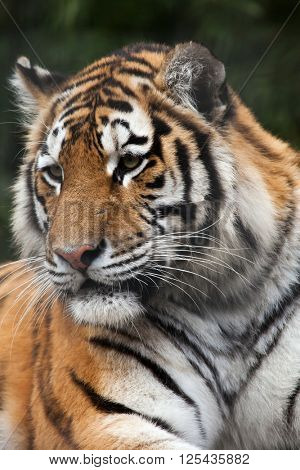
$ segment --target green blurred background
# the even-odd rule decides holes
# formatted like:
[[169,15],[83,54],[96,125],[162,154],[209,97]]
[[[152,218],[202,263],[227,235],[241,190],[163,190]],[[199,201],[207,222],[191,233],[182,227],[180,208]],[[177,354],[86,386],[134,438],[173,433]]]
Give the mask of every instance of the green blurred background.
[[[16,58],[20,55],[27,55],[33,62],[39,62],[30,45],[48,68],[64,72],[74,72],[100,56],[126,44],[141,41],[156,41],[171,44],[187,40],[202,41],[226,64],[228,80],[238,92],[298,1],[280,0],[48,0],[0,0],[0,115],[0,261],[15,256],[10,242],[9,225],[9,216],[11,204],[10,187],[22,155],[22,133],[18,123],[19,117],[14,110],[15,106],[7,82]],[[300,148],[300,39],[300,10],[299,6],[242,92],[242,97],[267,129]],[[9,10],[10,17],[3,5]]]

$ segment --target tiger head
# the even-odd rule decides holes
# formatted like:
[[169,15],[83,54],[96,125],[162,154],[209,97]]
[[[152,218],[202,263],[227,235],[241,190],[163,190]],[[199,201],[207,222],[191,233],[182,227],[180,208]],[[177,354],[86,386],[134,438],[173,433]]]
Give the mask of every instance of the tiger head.
[[[64,293],[69,311],[79,322],[96,323],[114,323],[134,317],[142,312],[149,299],[158,297],[162,294],[200,299],[220,297],[217,280],[227,275],[224,267],[228,260],[220,245],[225,239],[236,246],[236,238],[242,234],[246,245],[255,245],[257,241],[248,226],[234,215],[236,162],[228,140],[228,127],[237,99],[226,83],[224,66],[203,45],[187,43],[172,48],[158,45],[138,45],[125,48],[97,61],[69,79],[32,64],[22,56],[17,62],[12,82],[27,121],[28,132],[27,149],[15,187],[14,232],[22,257],[32,258],[43,265],[42,284],[50,282],[60,294]],[[223,231],[214,232],[223,218]],[[235,229],[238,223],[243,227],[238,236]]]

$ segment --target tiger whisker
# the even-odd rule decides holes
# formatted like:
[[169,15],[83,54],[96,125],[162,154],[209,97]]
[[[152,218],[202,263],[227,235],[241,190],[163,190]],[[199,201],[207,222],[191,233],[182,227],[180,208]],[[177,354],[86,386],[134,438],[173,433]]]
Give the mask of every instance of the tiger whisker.
[[[194,275],[206,281],[218,290],[225,299],[226,297],[226,296],[222,290],[218,287],[216,283],[208,278],[207,277],[195,272],[183,269],[167,266],[163,265],[162,268],[164,270],[174,270],[182,273],[186,273]],[[202,293],[206,296],[203,292]]]
[[26,286],[16,298],[14,303],[13,303],[8,311],[15,306],[15,304],[19,302],[24,296],[25,298],[21,304],[19,305],[19,309],[17,310],[16,315],[18,314],[20,310],[26,302],[26,297],[31,293],[29,292],[33,292],[35,288],[45,280],[47,280],[47,274],[45,273],[41,273],[32,279],[31,278],[29,285]]
[[[205,269],[207,269],[220,275],[222,274],[221,272],[214,269],[210,266],[210,262],[216,264],[216,262],[194,258],[191,258],[182,256],[180,257],[177,256],[172,258],[173,261],[184,261],[188,263],[193,263],[197,264],[201,266],[205,266]],[[160,253],[161,257],[162,258],[156,257],[152,259],[156,260],[160,260],[161,261],[165,259],[163,258],[168,258],[168,255],[163,254],[165,253]]]
[[[205,261],[208,263],[212,263],[216,265],[227,269],[235,273],[238,277],[251,286],[254,287],[250,280],[240,273],[227,263],[212,255],[209,255],[205,254],[205,256],[207,256],[213,260],[209,259]],[[186,256],[187,260],[195,260],[194,256],[190,258]],[[165,253],[164,258],[165,258],[169,259],[170,255]],[[205,259],[201,260],[202,259],[198,259],[197,261],[203,263],[204,263]],[[176,255],[171,258],[174,260],[176,259]],[[163,252],[160,252],[161,256],[163,256]]]
[[[161,275],[154,273],[151,272],[147,274],[151,277],[155,277],[160,280],[164,281],[165,283],[175,287],[182,291],[182,292],[190,298],[195,305],[198,310],[200,310],[199,306],[197,303],[190,294],[185,291],[182,287],[174,283],[169,280],[170,279],[174,280],[173,278],[163,274],[164,275]],[[175,280],[181,282],[177,279],[175,279]],[[184,282],[182,281],[181,281],[182,283]]]
[[[19,329],[19,328],[30,311],[34,306],[38,298],[39,299],[44,294],[46,287],[44,283],[44,278],[40,278],[39,280],[35,279],[35,281],[31,287],[31,292],[35,292],[35,294],[29,302],[25,311],[20,318],[18,322],[13,331],[13,334],[11,344],[11,355],[12,353],[13,343]],[[15,316],[16,318],[16,316],[20,310],[20,306]],[[41,287],[43,288],[40,292],[39,288]],[[21,305],[24,305],[24,301],[23,304]]]
[[[175,281],[179,282],[188,286],[200,292],[203,296],[208,298],[209,296],[200,289],[198,287],[194,286],[187,282],[177,278],[177,277],[172,276],[172,274],[170,273],[166,274],[163,270],[161,265],[154,265],[156,266],[151,266],[152,271],[154,269],[160,272],[161,275],[166,276],[171,279]],[[150,272],[152,272],[151,270]]]
[[[209,225],[203,228],[196,231],[190,232],[191,234],[195,234],[204,232],[210,228],[214,227],[217,224],[222,221],[222,220],[225,216],[225,213],[222,215],[215,221]],[[183,234],[187,232],[183,232],[177,231],[179,232],[173,232],[173,234]],[[158,235],[154,237],[157,238],[158,238],[166,235]]]
[[[41,326],[45,317],[45,316],[49,310],[52,310],[57,300],[60,299],[61,295],[61,291],[59,290],[53,290],[48,298],[47,295],[43,303],[40,307],[40,309],[36,312],[35,316],[36,320],[34,326],[35,324],[35,328],[38,324],[38,321],[40,321],[40,326]],[[49,286],[50,288],[53,286]]]
[[232,256],[248,262],[253,265],[256,264],[251,260],[235,253],[231,253],[228,249],[224,250],[220,248],[216,247],[211,247],[199,245],[178,244],[172,244],[166,245],[160,244],[157,249],[167,248],[172,249],[176,249],[178,252],[177,247],[187,247],[189,252],[196,252],[197,254],[197,251],[191,249],[197,248],[209,251],[215,251],[223,253],[225,253]]

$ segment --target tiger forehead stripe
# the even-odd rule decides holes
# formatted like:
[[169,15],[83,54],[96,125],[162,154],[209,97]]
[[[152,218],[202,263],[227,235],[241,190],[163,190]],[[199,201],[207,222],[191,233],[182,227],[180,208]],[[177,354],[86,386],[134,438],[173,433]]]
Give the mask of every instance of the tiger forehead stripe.
[[[64,96],[67,100],[65,104],[67,106],[90,92],[93,92],[97,90],[97,86],[110,83],[112,87],[118,87],[127,95],[133,96],[135,93],[119,80],[114,77],[108,76],[113,69],[109,70],[110,67],[114,66],[114,72],[120,74],[121,76],[125,74],[137,77],[150,79],[154,79],[154,73],[158,71],[157,67],[149,61],[144,58],[129,54],[125,54],[125,58],[129,65],[127,66],[118,66],[124,58],[120,52],[120,56],[115,54],[109,61],[109,58],[104,59],[88,67],[78,74],[73,80],[68,82],[61,96],[57,98],[53,105],[52,110],[54,111],[64,98]],[[72,96],[74,91],[76,91],[76,95]],[[86,86],[90,84],[94,84],[90,87]]]
[[[127,113],[132,111],[132,105],[129,98],[137,98],[136,93],[119,79],[111,76],[109,77],[105,77],[101,75],[101,79],[90,87],[80,87],[78,92],[76,87],[74,88],[75,94],[68,94],[63,106],[63,112],[61,115],[61,119],[68,117],[72,117],[75,112],[81,113],[86,107],[87,113],[92,105],[92,101],[97,95],[97,102],[99,106],[107,107]],[[102,95],[102,99],[100,96],[104,89],[109,91],[106,98]],[[126,98],[126,101],[118,95],[121,91]]]
[[93,73],[94,72],[99,70],[99,68],[114,65],[120,63],[120,55],[122,58],[126,58],[126,62],[130,62],[137,65],[143,65],[148,67],[151,71],[157,72],[158,68],[154,66],[151,62],[142,57],[135,55],[124,54],[120,54],[114,58],[110,60],[109,58],[103,59],[89,66],[83,70],[80,74],[81,77],[85,77],[85,76]]

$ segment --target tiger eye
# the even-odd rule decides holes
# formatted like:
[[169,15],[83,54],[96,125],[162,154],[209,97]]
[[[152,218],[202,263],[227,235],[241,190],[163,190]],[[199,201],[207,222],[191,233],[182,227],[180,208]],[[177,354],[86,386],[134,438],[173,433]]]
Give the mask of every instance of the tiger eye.
[[52,165],[48,167],[48,174],[54,178],[57,179],[61,179],[62,175],[62,170],[60,166],[58,165]]
[[122,162],[126,169],[130,169],[130,170],[135,168],[140,164],[140,160],[139,157],[133,155],[127,154],[129,155],[125,155],[122,159]]

